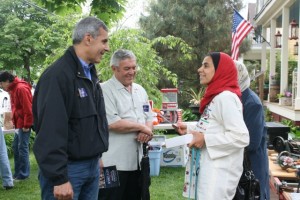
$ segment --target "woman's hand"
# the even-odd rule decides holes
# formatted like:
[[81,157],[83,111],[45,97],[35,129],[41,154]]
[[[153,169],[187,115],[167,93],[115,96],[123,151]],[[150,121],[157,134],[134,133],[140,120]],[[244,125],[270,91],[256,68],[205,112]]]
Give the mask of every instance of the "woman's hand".
[[201,148],[205,145],[205,141],[204,134],[202,132],[194,131],[194,130],[189,132],[192,134],[193,134],[193,140],[189,143],[189,147]]
[[187,125],[186,125],[182,123],[176,123],[178,124],[173,124],[172,126],[175,130],[177,132],[181,135],[185,135],[187,132]]

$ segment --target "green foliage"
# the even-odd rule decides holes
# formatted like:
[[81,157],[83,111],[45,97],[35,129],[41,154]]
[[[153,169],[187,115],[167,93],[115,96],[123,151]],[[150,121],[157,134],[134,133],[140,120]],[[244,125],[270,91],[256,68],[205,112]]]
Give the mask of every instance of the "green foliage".
[[195,105],[199,105],[201,100],[205,93],[206,89],[205,87],[201,87],[198,91],[197,93],[193,88],[189,88],[188,92],[187,92],[190,97],[191,97],[190,102],[191,104]]
[[[265,78],[265,83],[269,83],[269,77],[274,80],[278,81],[279,83],[280,79],[281,73],[280,67],[281,69],[281,61],[277,59],[275,69],[275,74],[270,74],[270,67],[269,65],[267,71],[266,69]],[[296,68],[297,70],[297,61],[295,61],[289,60],[288,63],[288,86],[287,90],[291,90],[292,81],[293,77],[293,72]]]
[[12,144],[13,144],[14,134],[5,134],[4,136],[6,144],[8,156],[11,157],[12,157],[13,153]]
[[[233,11],[232,6],[236,7],[237,9],[241,8],[241,1],[239,0],[234,1],[230,0],[219,1],[215,0],[211,1],[203,0],[187,0],[183,1],[173,0],[160,0],[158,1],[151,1],[149,9],[149,15],[140,17],[139,23],[147,38],[151,39],[159,37],[166,37],[173,36],[181,38],[184,41],[192,48],[189,54],[189,59],[182,59],[182,55],[178,47],[168,48],[159,44],[155,46],[155,48],[163,59],[163,64],[172,72],[178,75],[178,81],[182,83],[180,90],[185,91],[189,88],[195,88],[199,86],[199,76],[197,72],[203,58],[208,52],[215,51],[220,51],[230,53],[231,45],[231,35],[232,15]],[[179,106],[188,106],[186,97],[181,93],[179,97]],[[162,78],[159,83],[161,87],[169,87],[169,83]]]
[[[6,144],[8,156],[11,157],[13,156],[13,147],[12,149],[14,137],[16,135],[12,134],[5,134],[4,136]],[[31,149],[32,149],[34,141],[36,135],[35,132],[32,131],[30,136],[29,147]]]
[[[82,6],[86,5],[91,7],[91,9],[89,15],[95,15],[105,22],[108,25],[112,24],[112,22],[115,22],[123,17],[123,13],[126,12],[124,8],[127,1],[128,0],[100,0],[102,1],[96,0],[89,1],[87,0],[75,0],[77,1],[71,0],[34,0],[42,6],[50,11],[60,15],[65,16],[71,15],[75,13],[82,13]],[[86,4],[90,2],[91,2],[89,6]]]
[[72,32],[75,25],[80,18],[79,19],[79,16],[72,15],[74,16],[58,17],[60,16],[53,17],[52,15],[53,24],[45,29],[44,33],[41,37],[41,39],[46,48],[51,50],[47,55],[39,67],[35,68],[33,68],[33,74],[37,74],[34,78],[35,81],[43,71],[56,60],[65,52],[67,47],[72,45]]
[[[64,19],[48,14],[32,5],[21,0],[8,1],[4,0],[0,0],[0,30],[1,28],[0,37],[2,38],[0,48],[0,69],[15,70],[18,76],[24,78],[28,81],[32,79],[36,79],[36,73],[46,58],[46,57],[51,55],[54,50],[61,45],[65,45],[64,41],[61,36],[65,36],[64,32],[65,32],[67,25],[61,26],[58,28],[53,28],[52,25],[58,23],[67,22]],[[30,71],[34,71],[33,75]]]
[[248,60],[244,62],[244,63],[247,68],[248,73],[250,77],[250,79],[253,79],[250,84],[250,88],[254,91],[258,90],[259,84],[259,82],[257,78],[253,78],[255,77],[255,74],[259,73],[261,70],[261,65],[260,61],[254,60]]
[[110,65],[110,59],[114,51],[121,48],[131,50],[136,55],[139,68],[137,74],[135,82],[141,84],[146,90],[148,94],[150,99],[152,99],[158,108],[161,103],[161,94],[159,88],[157,88],[157,85],[159,77],[163,76],[170,80],[175,86],[177,83],[177,76],[165,68],[162,64],[162,58],[159,57],[156,52],[152,47],[152,41],[147,39],[142,36],[140,31],[131,29],[124,30],[120,30],[113,33],[110,37],[110,51],[105,54],[99,66],[97,66],[98,71],[101,75],[101,80],[105,81],[112,77],[112,71]]
[[274,120],[273,119],[271,111],[267,108],[265,108],[264,112],[265,110],[264,114],[265,112],[265,120],[266,122],[270,122]]
[[295,137],[300,138],[300,133],[299,129],[300,127],[296,125],[295,125],[293,121],[288,119],[285,119],[281,120],[281,123],[285,125],[290,127],[290,133],[295,136]]
[[182,114],[182,121],[196,121],[198,119],[197,115],[193,114],[191,110],[189,109],[185,109]]

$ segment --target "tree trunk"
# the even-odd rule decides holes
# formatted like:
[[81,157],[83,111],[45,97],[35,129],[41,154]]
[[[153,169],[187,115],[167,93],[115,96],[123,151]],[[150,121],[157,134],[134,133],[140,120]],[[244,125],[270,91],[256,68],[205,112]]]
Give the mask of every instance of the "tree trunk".
[[29,57],[25,57],[24,60],[24,68],[26,71],[27,76],[23,77],[24,80],[31,84],[31,80],[30,76],[31,78],[30,74],[31,76],[30,69],[30,59]]

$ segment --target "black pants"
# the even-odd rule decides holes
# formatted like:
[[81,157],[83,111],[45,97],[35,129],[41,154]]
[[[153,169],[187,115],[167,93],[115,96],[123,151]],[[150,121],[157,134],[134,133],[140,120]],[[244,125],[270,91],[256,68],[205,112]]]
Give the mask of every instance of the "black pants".
[[139,183],[140,171],[138,170],[136,171],[118,171],[119,178],[120,182],[120,186],[115,188],[110,188],[100,189],[99,192],[98,196],[98,200],[141,200],[141,188]]

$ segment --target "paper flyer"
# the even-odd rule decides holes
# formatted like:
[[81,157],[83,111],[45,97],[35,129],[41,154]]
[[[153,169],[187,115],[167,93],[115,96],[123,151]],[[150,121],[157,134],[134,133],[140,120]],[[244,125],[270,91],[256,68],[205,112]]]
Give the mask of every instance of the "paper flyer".
[[118,187],[120,184],[119,179],[118,172],[116,168],[116,166],[107,166],[109,167],[105,167],[101,168],[100,176],[99,181],[99,188],[101,189],[105,188],[109,188]]
[[165,141],[166,148],[170,148],[174,147],[188,144],[192,141],[193,137],[193,135],[191,134],[187,134],[185,135],[179,136],[167,139]]

